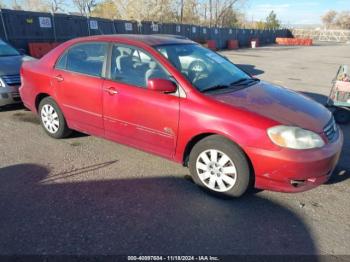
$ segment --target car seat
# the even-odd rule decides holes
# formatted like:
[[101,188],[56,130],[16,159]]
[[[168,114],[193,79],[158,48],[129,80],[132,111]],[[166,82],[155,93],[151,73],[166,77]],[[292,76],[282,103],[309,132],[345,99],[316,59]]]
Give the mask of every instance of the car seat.
[[149,65],[149,69],[147,71],[145,75],[145,82],[147,87],[148,80],[151,79],[158,78],[165,79],[169,79],[169,77],[163,70],[159,68],[156,62],[152,61]]

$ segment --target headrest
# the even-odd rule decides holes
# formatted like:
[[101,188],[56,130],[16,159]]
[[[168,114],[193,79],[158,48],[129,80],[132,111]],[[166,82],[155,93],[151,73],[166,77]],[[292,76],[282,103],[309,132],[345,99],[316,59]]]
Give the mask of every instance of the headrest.
[[87,59],[87,55],[85,51],[81,49],[76,49],[78,50],[74,50],[68,54],[73,58],[78,60],[85,61]]
[[156,62],[152,61],[151,61],[149,65],[150,69],[155,69],[157,66]]

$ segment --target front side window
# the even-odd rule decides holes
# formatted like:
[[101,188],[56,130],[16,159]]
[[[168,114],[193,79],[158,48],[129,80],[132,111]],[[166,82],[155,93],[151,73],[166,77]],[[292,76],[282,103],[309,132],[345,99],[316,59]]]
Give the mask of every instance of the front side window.
[[258,80],[251,77],[225,58],[214,52],[196,44],[174,44],[172,45],[165,45],[155,46],[155,49],[172,63],[199,91],[203,92],[221,89],[226,89],[246,86]]
[[158,78],[170,80],[170,76],[154,58],[144,51],[135,47],[130,46],[118,45],[114,45],[112,49],[110,78],[113,80],[125,83],[131,85],[143,88],[146,88],[149,79]]
[[62,69],[70,71],[89,75],[98,77],[102,75],[103,66],[107,50],[107,43],[86,43],[82,44],[79,44],[72,47],[60,58],[56,65],[56,68]]

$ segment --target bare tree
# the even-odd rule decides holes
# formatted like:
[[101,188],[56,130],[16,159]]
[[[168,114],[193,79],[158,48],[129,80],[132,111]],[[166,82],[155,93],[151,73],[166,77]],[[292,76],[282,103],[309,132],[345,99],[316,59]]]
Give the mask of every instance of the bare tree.
[[96,5],[96,0],[73,0],[73,5],[78,9],[80,14],[86,16],[90,16],[93,9]]
[[43,0],[26,0],[22,3],[21,7],[22,6],[24,10],[32,11],[47,12],[48,12],[50,8],[49,7],[48,3]]
[[[173,2],[177,4],[176,5],[171,12],[176,13],[175,15],[176,19],[176,22],[183,23],[195,23],[195,24],[200,22],[199,7],[200,5],[198,0],[181,0],[179,1],[175,1]],[[181,10],[178,10],[178,8],[175,8],[179,6]]]
[[350,11],[345,11],[338,13],[335,11],[331,10],[326,13],[326,14],[322,16],[322,21],[326,28],[328,29],[332,28],[343,29],[350,29]]
[[63,5],[64,7],[65,3],[65,0],[47,0],[47,5],[49,6],[51,13],[57,13],[59,11],[64,11]]
[[237,2],[243,2],[247,0],[98,0],[73,0],[74,5],[82,15],[90,15],[108,18],[117,18],[129,20],[144,21],[156,21],[161,23],[172,22],[191,24],[205,25],[221,27],[229,27],[236,26],[238,22],[241,22],[243,16],[235,7]]
[[223,21],[225,16],[230,13],[231,14],[232,14],[231,10],[232,11],[234,4],[238,2],[238,0],[216,0],[215,3],[215,17],[214,26],[217,27],[222,27],[223,25]]
[[338,28],[345,29],[350,29],[350,11],[344,11],[340,13],[336,16],[335,23]]
[[12,0],[11,7],[13,10],[22,10],[21,4],[20,1],[16,0]]
[[333,10],[329,10],[328,12],[321,17],[322,21],[326,28],[329,28],[334,24],[336,16],[337,16],[337,12]]
[[92,15],[98,17],[106,18],[109,19],[113,19],[120,18],[120,16],[117,5],[114,0],[105,0],[105,1],[98,3],[94,8],[92,12]]
[[5,4],[1,1],[0,2],[0,9],[5,8]]

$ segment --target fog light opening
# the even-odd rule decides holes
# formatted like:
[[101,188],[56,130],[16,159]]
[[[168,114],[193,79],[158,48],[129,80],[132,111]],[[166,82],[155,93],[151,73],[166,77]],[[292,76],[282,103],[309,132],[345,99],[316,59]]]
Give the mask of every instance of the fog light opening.
[[10,96],[6,93],[2,93],[4,94],[1,94],[1,97],[4,99],[8,99],[9,97]]
[[290,182],[292,186],[296,188],[304,185],[305,184],[305,180],[291,180]]

